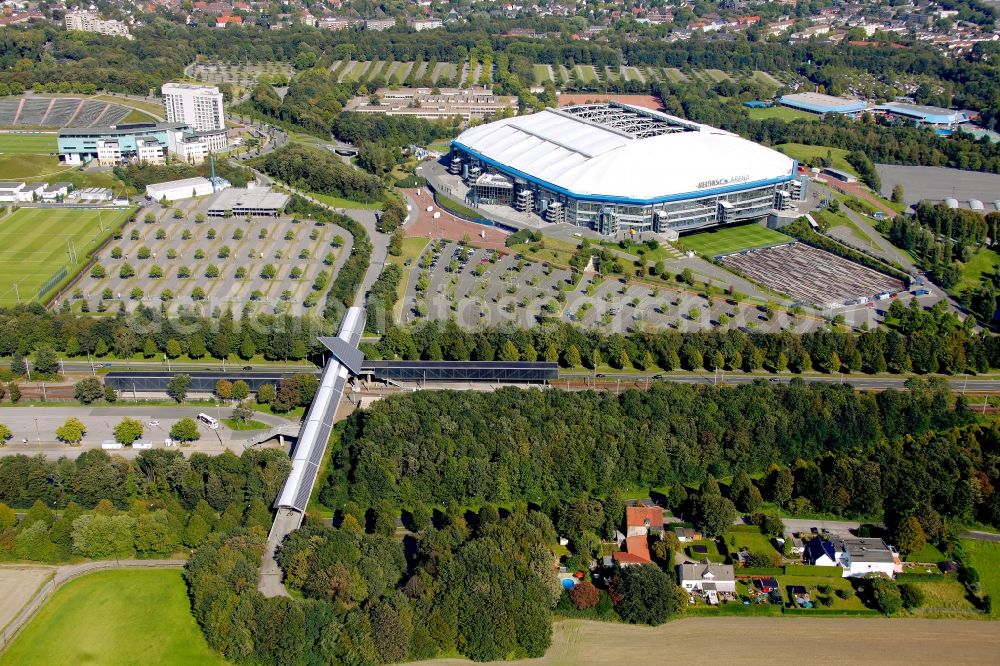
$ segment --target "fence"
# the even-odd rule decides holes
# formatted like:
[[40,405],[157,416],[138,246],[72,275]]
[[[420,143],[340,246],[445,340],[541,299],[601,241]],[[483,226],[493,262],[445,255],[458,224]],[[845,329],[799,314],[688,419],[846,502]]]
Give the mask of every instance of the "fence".
[[46,294],[55,287],[64,279],[68,276],[68,271],[65,267],[61,269],[53,276],[38,290],[36,298],[41,302]]
[[66,567],[60,567],[52,578],[42,586],[34,596],[0,634],[0,648],[5,648],[27,622],[32,619],[44,604],[63,584],[80,576],[101,570],[133,568],[180,568],[186,564],[186,560],[117,560],[92,562]]

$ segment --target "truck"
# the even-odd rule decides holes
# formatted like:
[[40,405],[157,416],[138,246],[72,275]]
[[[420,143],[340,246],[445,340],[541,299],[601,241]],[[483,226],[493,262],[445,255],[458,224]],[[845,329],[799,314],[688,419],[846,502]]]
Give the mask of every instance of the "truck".
[[102,443],[101,448],[106,450],[119,449],[123,449],[123,444],[115,440],[104,440]]
[[921,296],[928,295],[930,294],[929,290],[925,289],[917,289],[912,292],[916,296]]
[[132,445],[132,449],[141,449],[145,450],[152,449],[153,445],[152,441],[146,440],[136,440]]

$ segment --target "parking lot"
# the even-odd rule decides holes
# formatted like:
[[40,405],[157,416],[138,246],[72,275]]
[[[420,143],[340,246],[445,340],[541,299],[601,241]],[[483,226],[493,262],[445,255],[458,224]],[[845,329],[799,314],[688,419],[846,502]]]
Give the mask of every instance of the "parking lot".
[[[166,208],[152,201],[139,211],[136,222],[127,224],[120,239],[111,241],[100,253],[96,264],[104,269],[104,277],[94,277],[92,271],[85,271],[71,293],[74,310],[81,311],[85,300],[88,310],[117,309],[121,301],[129,311],[142,304],[158,308],[162,302],[168,307],[201,305],[208,314],[215,308],[231,309],[238,316],[246,304],[256,304],[259,312],[301,315],[323,302],[324,293],[349,253],[352,240],[348,232],[340,227],[287,218],[211,218],[203,216],[209,197],[178,201]],[[121,275],[126,265],[134,270],[134,275]],[[328,277],[316,282],[322,272]]]
[[575,284],[571,271],[527,259],[513,252],[465,247],[459,243],[441,240],[431,243],[415,264],[407,267],[408,278],[402,304],[402,321],[409,324],[422,318],[442,320],[452,318],[467,329],[510,322],[530,327],[542,317],[559,317],[586,327],[597,327],[619,333],[647,329],[695,330],[713,325],[750,326],[766,331],[779,327],[794,328],[810,320],[791,322],[781,316],[770,319],[756,306],[736,303],[722,298],[708,299],[693,292],[666,289],[584,272]]
[[[242,452],[245,441],[263,431],[233,431],[221,421],[231,416],[232,406],[204,406],[196,407],[123,406],[119,407],[9,407],[0,414],[0,421],[10,429],[13,436],[1,450],[2,455],[25,454],[32,455],[40,453],[47,455],[60,452],[73,457],[84,449],[101,448],[102,442],[114,439],[114,427],[125,417],[140,421],[145,426],[141,439],[150,441],[155,449],[164,448],[172,426],[182,418],[194,418],[198,424],[200,439],[190,445],[192,449],[218,453],[227,448]],[[87,428],[81,447],[72,447],[58,440],[56,431],[71,416],[82,421]],[[271,426],[285,424],[288,420],[268,414],[255,413],[253,418]],[[199,413],[204,413],[220,422],[218,429],[213,429],[197,418]],[[133,451],[126,449],[111,452],[121,453]]]

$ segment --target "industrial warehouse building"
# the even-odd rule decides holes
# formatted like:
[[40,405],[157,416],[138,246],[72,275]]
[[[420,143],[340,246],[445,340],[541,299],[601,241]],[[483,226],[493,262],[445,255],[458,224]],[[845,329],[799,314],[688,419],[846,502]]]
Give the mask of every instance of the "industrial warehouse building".
[[836,113],[850,116],[854,116],[868,108],[868,104],[863,100],[852,98],[844,98],[813,92],[805,92],[785,95],[779,99],[780,104],[792,108],[817,114]]
[[158,201],[165,199],[169,201],[174,201],[207,195],[227,189],[230,185],[229,181],[223,178],[216,177],[212,179],[201,177],[190,178],[146,185],[146,198]]
[[477,205],[508,205],[521,212],[532,212],[552,223],[567,222],[613,236],[620,231],[650,231],[669,234],[721,224],[764,218],[771,212],[788,208],[804,191],[796,175],[796,162],[787,156],[724,131],[654,111],[615,102],[564,107],[501,120],[468,129],[452,142],[453,151],[448,166],[450,173],[461,176],[468,188],[467,200]]

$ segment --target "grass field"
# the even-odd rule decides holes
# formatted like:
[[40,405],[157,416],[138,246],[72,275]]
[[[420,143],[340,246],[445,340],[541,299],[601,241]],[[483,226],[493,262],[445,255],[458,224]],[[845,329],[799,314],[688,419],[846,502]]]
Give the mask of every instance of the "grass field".
[[820,146],[791,143],[775,145],[774,148],[797,160],[801,164],[807,164],[815,158],[820,157],[826,158],[828,151],[832,159],[832,167],[857,175],[856,170],[846,161],[845,157],[848,151],[841,149]]
[[37,154],[14,154],[0,153],[0,180],[26,180],[60,172],[67,168],[60,164],[58,158],[53,156]]
[[106,230],[121,222],[128,211],[115,210],[32,209],[23,208],[0,220],[0,263],[5,269],[0,275],[0,305],[15,305],[19,293],[21,301],[34,301],[38,290],[63,267],[71,268],[68,249],[73,248],[81,264],[85,260],[87,251],[93,248],[101,232],[101,225]]
[[767,108],[747,108],[746,110],[749,116],[754,120],[762,120],[774,118],[790,122],[797,119],[816,120],[818,117],[814,114],[791,108],[777,105]]
[[382,208],[384,202],[365,203],[318,193],[310,193],[311,196],[328,205],[338,208],[354,209],[373,210],[378,210]]
[[56,134],[52,133],[0,133],[0,154],[8,155],[13,154],[21,155],[28,154],[48,155],[55,152],[57,148],[56,141]]
[[[979,573],[984,594],[990,594],[992,599],[1000,599],[1000,543],[981,541],[963,541],[962,545],[968,555],[969,562]],[[994,618],[1000,617],[1000,604],[994,603],[991,615]]]
[[0,665],[104,664],[115,665],[224,664],[223,660],[210,650],[190,611],[181,570],[120,570],[93,573],[69,582],[55,593],[31,622],[0,657]]
[[765,247],[784,242],[791,241],[790,237],[756,224],[750,224],[733,227],[729,227],[695,233],[687,236],[681,236],[680,245],[684,248],[706,256],[712,257],[735,252],[746,249]]
[[995,271],[994,265],[1000,264],[1000,254],[992,250],[981,248],[972,255],[969,261],[962,264],[960,283],[952,290],[957,293],[969,288],[974,288],[979,285],[984,275],[992,275]]
[[[779,655],[829,654],[839,647],[857,655],[886,655],[882,661],[911,664],[964,663],[993,663],[1000,652],[1000,634],[992,623],[945,620],[866,618],[750,617],[702,617],[681,619],[656,627],[578,620],[565,620],[555,623],[551,646],[541,659],[500,662],[507,665],[554,666],[558,665],[601,666],[665,663],[669,654],[669,663],[704,663],[773,664]],[[452,666],[474,663],[463,659],[435,660],[435,666]]]

